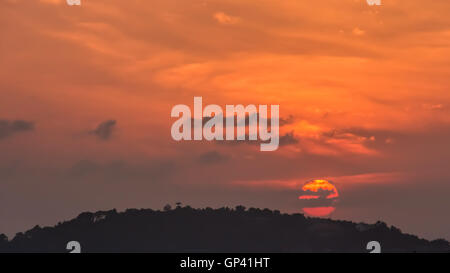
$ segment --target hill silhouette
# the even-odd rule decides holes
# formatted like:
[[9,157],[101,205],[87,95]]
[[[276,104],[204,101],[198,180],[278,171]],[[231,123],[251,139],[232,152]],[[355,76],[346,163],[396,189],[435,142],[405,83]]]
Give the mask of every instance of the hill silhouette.
[[115,210],[82,213],[74,219],[58,224],[53,227],[35,227],[23,233],[18,233],[10,242],[4,234],[0,235],[0,252],[68,252],[65,247],[69,241],[79,241],[83,252],[229,252],[368,252],[365,247],[369,241],[379,241],[383,252],[450,252],[450,243],[442,239],[431,241],[421,239],[416,236],[402,233],[398,228],[388,226],[382,222],[368,224],[307,217],[301,214],[285,214],[267,209],[246,208],[240,205],[234,209],[227,208],[211,209],[213,208],[195,209],[188,206],[182,208],[179,203],[173,210],[168,204],[163,210],[139,209],[129,209],[120,213]]

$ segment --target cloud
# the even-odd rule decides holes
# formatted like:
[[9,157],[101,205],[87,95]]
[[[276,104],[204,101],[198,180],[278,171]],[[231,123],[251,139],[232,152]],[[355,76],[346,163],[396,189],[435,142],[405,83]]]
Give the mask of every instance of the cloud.
[[240,18],[229,15],[223,12],[218,12],[213,15],[213,16],[215,20],[221,24],[226,25],[232,25],[237,24],[240,20]]
[[314,192],[313,195],[318,197],[315,199],[300,199],[298,200],[299,206],[304,207],[328,207],[333,206],[337,203],[338,199],[336,198],[332,198],[330,199],[325,197],[332,193],[331,191],[323,190],[321,189],[317,191],[319,192]]
[[103,163],[87,159],[76,162],[67,172],[67,178],[72,179],[77,179],[90,180],[96,182],[105,181],[109,183],[124,182],[130,183],[138,181],[145,181],[160,182],[169,176],[174,174],[176,170],[176,165],[174,161],[169,159],[156,159],[150,160],[144,163],[135,164],[121,160],[114,160]]
[[337,183],[358,185],[365,184],[378,184],[376,185],[385,184],[394,184],[400,181],[404,181],[411,178],[409,174],[398,172],[387,172],[383,173],[372,173],[356,174],[347,176],[333,177],[327,178]]
[[[449,138],[447,86],[450,18],[444,14],[450,7],[450,1],[391,1],[381,8],[372,8],[360,1],[260,1],[257,6],[238,0],[217,0],[204,6],[177,0],[122,1],[118,0],[87,1],[83,12],[71,12],[63,0],[61,5],[45,5],[30,0],[0,1],[0,24],[6,39],[2,40],[0,84],[0,113],[16,113],[19,108],[23,115],[46,121],[46,128],[39,128],[39,134],[30,140],[3,145],[0,157],[0,174],[10,179],[0,197],[1,207],[15,207],[14,211],[3,210],[0,218],[12,220],[0,223],[1,230],[10,230],[19,221],[35,224],[35,215],[56,221],[54,208],[65,211],[62,218],[83,208],[93,209],[97,206],[152,206],[160,199],[179,200],[200,204],[218,205],[244,201],[265,206],[296,208],[298,192],[274,194],[272,189],[261,195],[239,188],[224,192],[219,184],[236,180],[306,180],[324,176],[341,177],[342,182],[366,179],[376,184],[397,181],[386,176],[352,177],[358,174],[400,172],[436,175],[422,180],[427,186],[413,201],[395,196],[382,202],[386,207],[373,213],[346,211],[350,220],[373,215],[389,215],[396,207],[400,218],[411,208],[400,209],[392,204],[416,204],[421,199],[431,215],[437,211],[445,215],[447,189],[435,188],[436,183],[448,185]],[[216,146],[205,143],[170,143],[168,109],[180,101],[191,100],[194,95],[203,95],[210,103],[280,104],[281,114],[290,113],[302,120],[282,130],[280,142],[291,144],[280,153],[262,154],[253,146],[236,143],[236,147]],[[66,136],[92,130],[91,137],[108,139],[116,126],[84,128],[93,120],[102,121],[105,115],[127,122],[127,134],[114,145],[97,145],[88,139],[75,139]],[[189,158],[178,163],[183,168],[172,181],[185,186],[186,192],[165,181],[157,186],[147,182],[165,168],[173,175],[170,164],[147,164],[148,156]],[[220,148],[234,157],[225,164],[216,164],[210,171],[198,162],[200,153]],[[88,159],[73,168],[73,176],[93,183],[73,183],[73,190],[60,186],[58,172],[82,158]],[[369,190],[353,204],[352,210],[391,193],[386,185],[386,195]],[[34,167],[33,172],[13,168],[10,160],[22,160]],[[439,226],[423,228],[431,231],[440,230],[448,237],[450,221]],[[118,181],[126,181],[122,187],[105,187],[97,181]],[[437,216],[423,221],[423,226],[443,218]],[[337,127],[337,132],[327,137],[321,133]],[[381,156],[370,156],[367,147],[379,152]],[[351,32],[356,27],[366,35],[356,36]],[[293,130],[300,141],[296,146],[293,134],[284,134]],[[127,164],[110,162],[114,158],[126,160]],[[202,185],[201,190],[191,188],[194,181]],[[338,129],[363,126],[373,129]],[[280,119],[280,127],[290,119]],[[205,195],[206,187],[215,193]],[[369,204],[375,210],[380,204]],[[28,41],[35,41],[36,46],[30,46]]]
[[30,131],[34,130],[34,123],[29,121],[19,120],[12,121],[6,120],[0,120],[0,139],[4,139],[5,138],[13,135],[17,133]]
[[92,161],[88,160],[81,160],[71,167],[69,171],[70,176],[77,177],[82,177],[89,174],[93,173],[100,169],[101,167],[100,165]]
[[207,152],[203,154],[198,157],[198,162],[202,163],[203,164],[212,164],[221,163],[228,160],[229,158],[229,156],[222,154],[216,151],[210,151],[212,152]]
[[355,27],[352,32],[353,34],[357,36],[361,36],[365,34],[365,31],[357,27]]
[[[244,122],[245,126],[245,127],[249,127],[251,117],[255,117],[256,119],[257,124],[260,123],[266,123],[268,126],[268,128],[271,128],[271,119],[270,115],[267,119],[260,117],[260,113],[255,113],[251,115],[250,115],[246,113],[244,118],[242,119],[238,119],[237,115],[235,114],[234,118],[233,123],[235,127],[239,127],[239,122]],[[293,124],[296,118],[292,115],[290,115],[285,118],[283,117],[279,117],[279,128],[289,125]],[[222,119],[222,123],[225,129],[227,126],[227,119],[230,118],[231,120],[231,116],[225,117],[221,114],[217,116],[218,120]],[[202,116],[202,126],[204,126],[206,122],[207,122],[213,118],[213,117],[209,116],[211,117],[204,116],[203,118]],[[192,117],[191,120],[191,128],[195,127],[194,126],[194,122],[197,120],[196,119]]]
[[279,126],[281,127],[292,124],[294,123],[295,119],[293,115],[289,115],[289,116],[285,118],[281,117],[280,116],[279,122]]
[[[216,141],[217,144],[238,145],[242,144],[255,145],[261,145],[261,143],[268,143],[268,141],[263,141],[259,139],[257,140],[250,140],[249,134],[247,132],[245,135],[245,140],[230,140]],[[280,134],[279,139],[279,145],[280,147],[284,146],[288,146],[297,144],[300,142],[298,138],[294,135],[294,132],[290,132],[285,134]]]
[[108,120],[99,124],[97,128],[89,133],[95,135],[100,139],[105,141],[110,139],[112,135],[114,130],[117,123],[116,120]]
[[293,145],[299,143],[299,139],[295,136],[293,131],[285,134],[280,136],[279,145],[282,146]]
[[40,0],[41,3],[48,4],[58,5],[64,3],[62,2],[66,0]]
[[322,137],[326,140],[329,139],[350,141],[354,143],[358,143],[368,148],[380,149],[386,147],[386,144],[391,144],[397,139],[405,137],[404,134],[395,131],[389,130],[373,129],[369,129],[361,127],[353,127],[347,128],[335,129],[328,131],[322,133]]

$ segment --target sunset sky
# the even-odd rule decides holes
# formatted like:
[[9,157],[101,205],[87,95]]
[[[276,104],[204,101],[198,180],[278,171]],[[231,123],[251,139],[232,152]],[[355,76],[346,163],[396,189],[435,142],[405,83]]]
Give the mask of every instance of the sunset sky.
[[[277,209],[291,213],[303,211],[298,196],[304,183],[313,179],[327,179],[335,183],[340,198],[331,218],[373,223],[380,220],[427,239],[450,238],[450,67],[450,0],[382,0],[382,6],[370,6],[362,0],[82,0],[82,6],[68,6],[65,0],[0,0],[0,233],[13,234],[40,225],[51,225],[74,217],[83,211],[135,208],[161,208],[168,203],[180,202],[195,207],[243,206]],[[172,107],[178,104],[193,106],[193,96],[202,96],[204,104],[280,105],[281,147],[276,152],[261,152],[259,146],[249,143],[175,142],[170,135]]]

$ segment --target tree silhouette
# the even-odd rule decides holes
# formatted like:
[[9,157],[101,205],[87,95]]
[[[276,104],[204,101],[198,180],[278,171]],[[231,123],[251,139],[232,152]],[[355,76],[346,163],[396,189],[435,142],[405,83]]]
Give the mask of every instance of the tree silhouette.
[[35,227],[23,233],[18,233],[10,242],[5,235],[0,235],[0,252],[68,252],[65,248],[69,241],[79,241],[83,252],[210,252],[359,252],[367,252],[366,246],[369,241],[379,241],[383,252],[450,252],[450,243],[442,239],[428,241],[415,236],[402,233],[398,228],[388,227],[386,223],[380,221],[374,224],[355,223],[348,221],[339,221],[328,219],[304,217],[303,213],[287,214],[267,209],[250,208],[246,210],[244,206],[237,206],[234,210],[227,207],[216,209],[194,209],[188,206],[182,208],[179,201],[176,210],[171,210],[167,205],[163,211],[147,209],[129,209],[120,213],[115,210],[82,213],[74,219],[60,223],[53,227]]

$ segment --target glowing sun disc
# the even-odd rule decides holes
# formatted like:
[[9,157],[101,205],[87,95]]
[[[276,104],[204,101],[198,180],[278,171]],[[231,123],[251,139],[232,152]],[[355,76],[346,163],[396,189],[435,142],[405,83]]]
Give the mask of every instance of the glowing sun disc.
[[305,214],[316,217],[322,217],[330,215],[331,213],[335,211],[335,205],[339,197],[339,194],[334,184],[326,180],[322,179],[317,179],[308,182],[304,184],[301,190],[301,195],[297,198],[302,202],[303,206],[302,209]]

